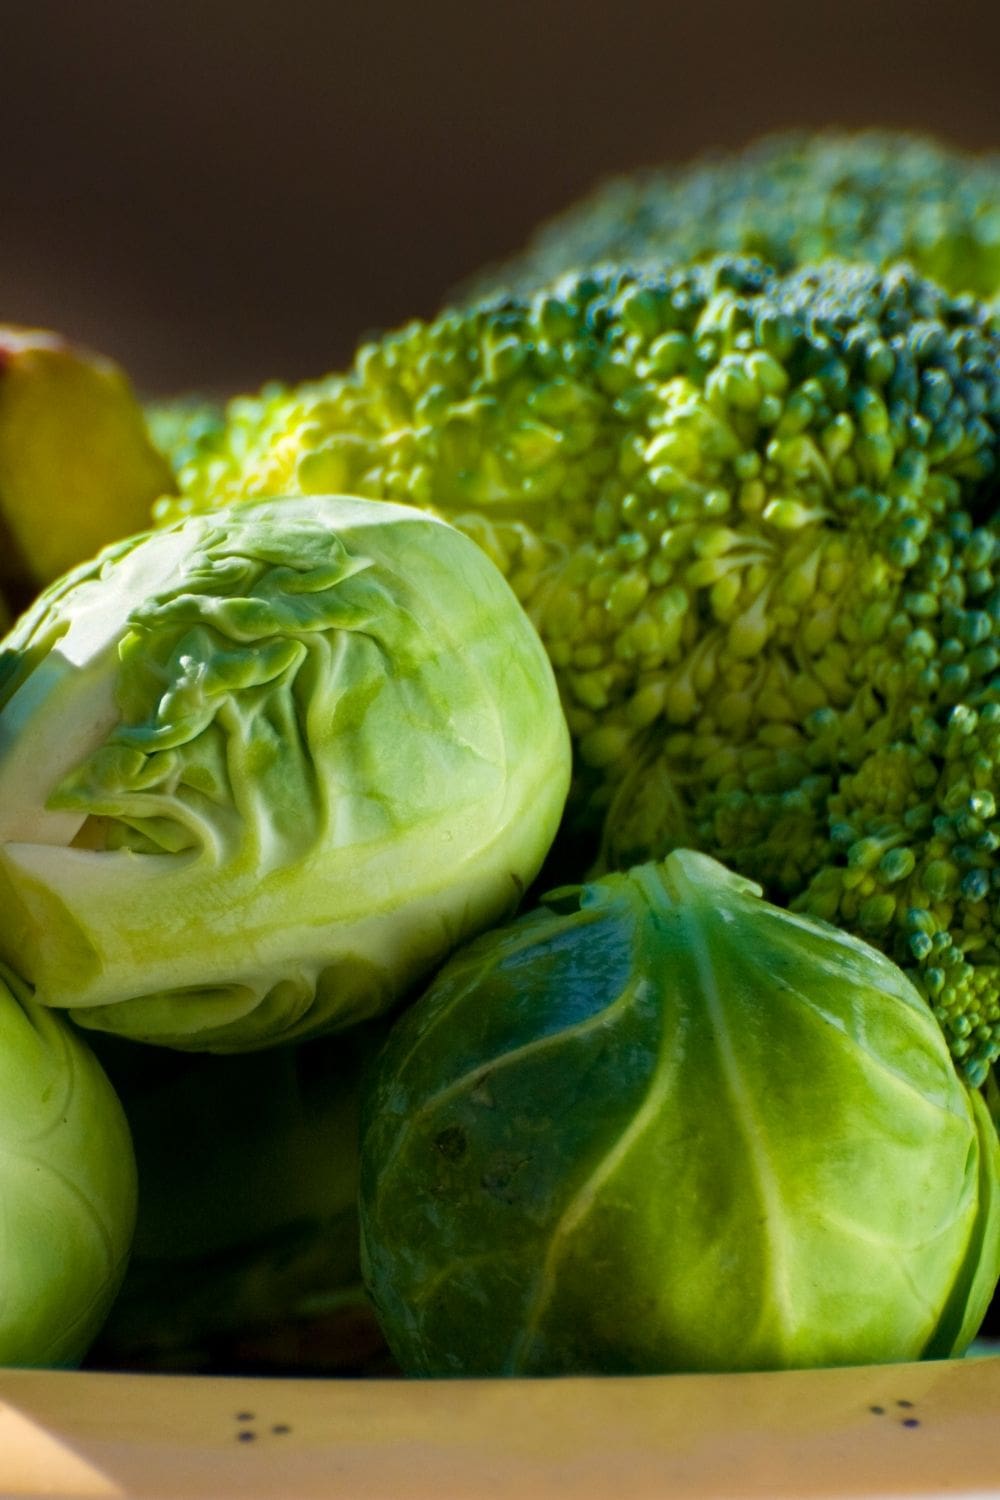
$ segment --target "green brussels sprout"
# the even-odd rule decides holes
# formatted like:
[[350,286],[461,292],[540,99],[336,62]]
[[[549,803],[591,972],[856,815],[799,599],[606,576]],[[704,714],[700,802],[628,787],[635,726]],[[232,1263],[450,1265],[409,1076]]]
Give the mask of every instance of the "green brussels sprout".
[[677,851],[663,862],[554,892],[535,910],[457,953],[391,1032],[362,1111],[362,1266],[390,1347],[404,1371],[425,1376],[750,1370],[904,1360],[955,1354],[969,1343],[986,1309],[1000,1266],[1000,1146],[982,1100],[959,1079],[934,1016],[892,961],[846,933],[763,902],[758,887],[698,852]]
[[15,957],[44,1004],[69,1007],[81,1025],[185,1049],[239,1051],[345,1026],[388,1009],[459,942],[509,913],[541,864],[558,824],[570,777],[568,735],[550,666],[532,626],[496,567],[460,532],[409,507],[330,496],[241,504],[114,545],[44,593],[0,648],[0,956]]
[[89,1358],[101,1367],[236,1373],[251,1360],[256,1371],[362,1374],[386,1352],[362,1285],[359,1262],[357,1194],[359,1094],[362,1073],[386,1035],[386,1022],[379,1020],[338,1035],[238,1056],[181,1053],[100,1035],[94,1047],[121,1101],[133,1135],[140,1186],[139,1211],[128,1274]]
[[128,1127],[118,1099],[88,1046],[60,1016],[34,1003],[28,988],[8,968],[0,966],[0,1355],[0,1365],[47,1366],[77,1364],[98,1331],[125,1273],[136,1213],[136,1171]]

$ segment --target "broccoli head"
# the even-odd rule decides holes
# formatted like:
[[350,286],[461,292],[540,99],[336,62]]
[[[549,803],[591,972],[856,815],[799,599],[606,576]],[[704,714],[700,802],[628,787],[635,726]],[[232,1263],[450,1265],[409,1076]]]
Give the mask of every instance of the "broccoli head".
[[993,297],[1000,291],[1000,157],[971,154],[914,133],[871,130],[866,132],[785,133],[766,137],[735,153],[707,155],[683,165],[649,170],[613,179],[539,229],[522,255],[479,276],[468,289],[476,297],[499,286],[533,289],[572,269],[591,268],[603,263],[660,265],[727,252],[751,253],[784,270],[832,256],[861,259],[883,267],[905,259],[948,289]]
[[182,497],[162,502],[165,516],[259,493],[343,490],[430,507],[471,536],[496,560],[538,628],[556,670],[576,752],[567,837],[596,853],[598,868],[622,868],[684,846],[700,848],[764,885],[770,897],[830,919],[878,944],[908,969],[932,1004],[969,1079],[979,1082],[1000,1048],[1000,827],[993,800],[1000,752],[1000,528],[995,518],[1000,430],[1000,322],[971,296],[952,296],[908,268],[878,271],[837,261],[784,276],[749,258],[726,257],[661,273],[583,272],[530,297],[506,296],[396,332],[363,348],[346,374],[233,402],[225,429],[208,437],[180,474]]

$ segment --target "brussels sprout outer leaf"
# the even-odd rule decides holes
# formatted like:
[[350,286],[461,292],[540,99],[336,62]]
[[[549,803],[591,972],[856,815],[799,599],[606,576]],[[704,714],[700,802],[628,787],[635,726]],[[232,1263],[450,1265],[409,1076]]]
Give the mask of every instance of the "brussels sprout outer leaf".
[[961,1273],[956,1279],[952,1293],[945,1306],[939,1326],[924,1351],[924,1358],[943,1358],[963,1354],[976,1336],[996,1292],[1000,1275],[1000,1139],[983,1095],[971,1089],[969,1095],[978,1134],[978,1160],[980,1212]]

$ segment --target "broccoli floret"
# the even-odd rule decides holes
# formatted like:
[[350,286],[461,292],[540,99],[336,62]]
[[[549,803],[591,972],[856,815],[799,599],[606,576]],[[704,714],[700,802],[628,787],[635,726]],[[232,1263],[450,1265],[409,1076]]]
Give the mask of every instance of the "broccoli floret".
[[196,394],[186,394],[182,396],[151,401],[145,405],[144,413],[148,430],[155,446],[175,470],[194,460],[202,444],[211,441],[224,425],[224,402],[213,397]]
[[572,269],[590,268],[605,262],[657,266],[727,252],[752,253],[785,271],[832,255],[860,259],[883,267],[904,258],[948,289],[993,297],[1000,291],[1000,157],[967,153],[926,137],[905,132],[870,131],[857,133],[787,133],[763,138],[738,153],[706,155],[688,164],[645,171],[613,179],[539,229],[525,251],[506,264],[490,269],[470,284],[469,295],[479,296],[499,286],[533,289]]
[[1000,1049],[1000,869],[993,858],[995,765],[1000,754],[1000,528],[994,518],[1000,423],[1000,323],[970,296],[954,297],[905,267],[886,272],[837,262],[783,276],[748,258],[725,258],[660,274],[582,273],[530,298],[507,297],[406,328],[362,349],[348,374],[234,402],[226,430],[181,472],[183,499],[163,503],[165,516],[245,495],[340,489],[433,507],[491,553],[533,619],[555,666],[577,756],[568,830],[599,845],[602,868],[621,868],[688,844],[761,881],[770,896],[835,919],[905,962],[935,1007],[966,1074],[977,1082]]

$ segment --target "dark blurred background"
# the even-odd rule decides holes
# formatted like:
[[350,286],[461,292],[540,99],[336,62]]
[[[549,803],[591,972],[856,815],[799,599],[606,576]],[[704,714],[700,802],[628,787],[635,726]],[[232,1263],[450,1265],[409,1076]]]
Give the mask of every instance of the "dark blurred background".
[[346,360],[361,334],[435,311],[450,286],[521,244],[534,225],[613,171],[742,144],[762,132],[793,125],[900,126],[933,131],[969,148],[1000,150],[1000,6],[981,0],[792,0],[592,3],[588,0],[346,4],[280,0],[0,0],[0,134],[3,182],[0,216],[0,320],[54,326],[121,359],[145,392],[252,387],[267,378],[315,375]]

